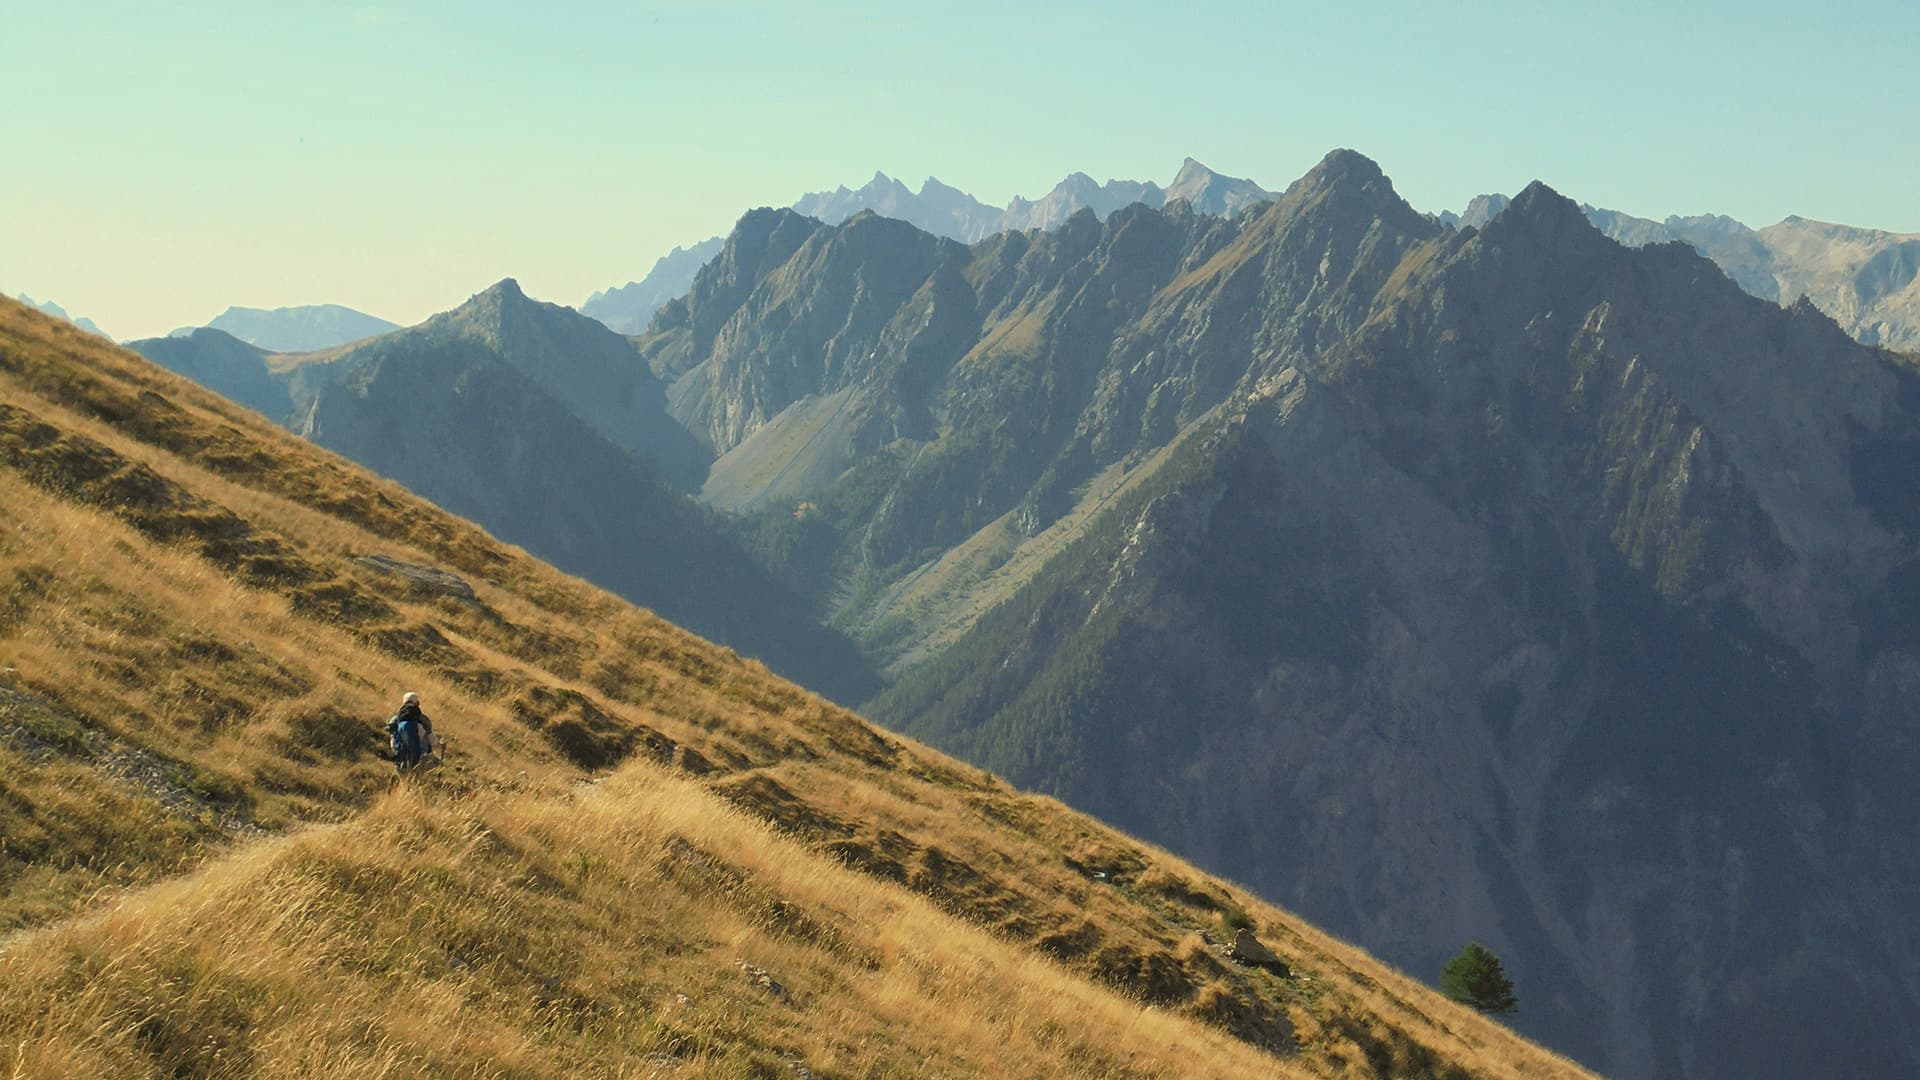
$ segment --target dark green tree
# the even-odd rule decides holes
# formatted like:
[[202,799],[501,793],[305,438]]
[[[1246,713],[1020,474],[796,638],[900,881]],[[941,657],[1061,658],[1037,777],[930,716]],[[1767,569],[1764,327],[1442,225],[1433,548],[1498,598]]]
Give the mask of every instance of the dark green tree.
[[1444,995],[1486,1013],[1503,1014],[1515,1012],[1518,1006],[1511,981],[1506,974],[1498,956],[1476,942],[1471,942],[1442,968],[1439,987]]

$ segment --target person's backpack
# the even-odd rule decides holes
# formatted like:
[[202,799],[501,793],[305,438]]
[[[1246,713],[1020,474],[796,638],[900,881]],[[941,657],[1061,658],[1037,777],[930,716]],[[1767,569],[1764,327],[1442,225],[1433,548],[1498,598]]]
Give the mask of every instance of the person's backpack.
[[396,764],[403,767],[417,762],[421,754],[420,728],[416,719],[403,713],[394,716],[386,723],[390,739],[390,747]]

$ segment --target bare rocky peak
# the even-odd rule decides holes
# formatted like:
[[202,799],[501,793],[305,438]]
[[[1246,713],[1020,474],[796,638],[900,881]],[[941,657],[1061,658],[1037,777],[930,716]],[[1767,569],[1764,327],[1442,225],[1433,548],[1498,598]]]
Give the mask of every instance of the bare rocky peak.
[[1230,216],[1258,203],[1276,198],[1275,193],[1267,191],[1250,179],[1229,177],[1215,172],[1189,156],[1165,191],[1165,201],[1170,202],[1177,200],[1186,202],[1197,212],[1222,216]]
[[[1691,245],[1749,294],[1786,305],[1805,295],[1859,342],[1905,351],[1920,351],[1920,236],[1816,221],[1794,215],[1758,231],[1731,217],[1715,214],[1671,216],[1659,221],[1583,204],[1580,209],[1602,233],[1623,244],[1636,247],[1678,241]],[[1476,196],[1464,213],[1449,221],[1463,227],[1483,227],[1507,207],[1505,195]]]
[[1505,209],[1511,200],[1504,194],[1493,193],[1475,196],[1458,218],[1458,222],[1461,227],[1481,228]]

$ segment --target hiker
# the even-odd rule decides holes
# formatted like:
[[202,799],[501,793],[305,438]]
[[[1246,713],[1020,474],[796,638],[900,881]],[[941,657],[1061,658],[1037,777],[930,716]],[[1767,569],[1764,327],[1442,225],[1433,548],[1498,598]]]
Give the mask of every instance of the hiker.
[[406,692],[400,710],[386,724],[398,774],[402,774],[419,765],[423,754],[433,742],[431,721],[420,708],[418,693]]

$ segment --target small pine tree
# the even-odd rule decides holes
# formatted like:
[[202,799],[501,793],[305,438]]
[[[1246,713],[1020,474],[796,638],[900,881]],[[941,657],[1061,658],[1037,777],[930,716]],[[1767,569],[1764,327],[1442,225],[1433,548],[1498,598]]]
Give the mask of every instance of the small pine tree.
[[1511,981],[1506,974],[1499,956],[1475,942],[1471,942],[1442,969],[1439,988],[1448,998],[1467,1004],[1484,1013],[1505,1014],[1515,1012],[1518,1006]]

